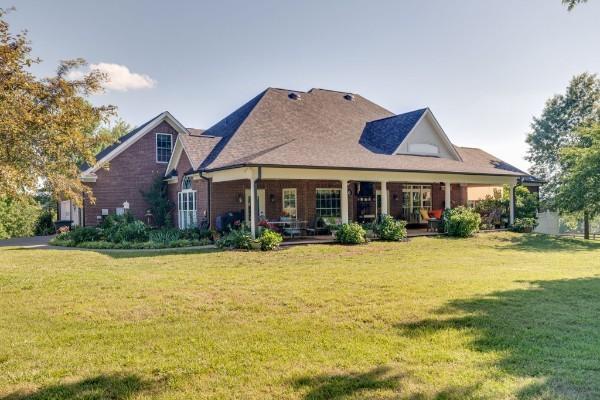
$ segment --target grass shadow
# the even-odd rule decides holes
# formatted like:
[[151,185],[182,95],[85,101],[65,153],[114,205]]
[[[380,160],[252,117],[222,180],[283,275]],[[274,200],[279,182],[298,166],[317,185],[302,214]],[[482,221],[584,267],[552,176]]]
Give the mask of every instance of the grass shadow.
[[600,250],[600,242],[594,242],[587,240],[573,238],[569,238],[540,234],[521,234],[521,235],[509,237],[499,237],[495,239],[501,243],[493,247],[500,250],[513,250],[533,252],[564,252]]
[[341,399],[353,395],[367,396],[368,392],[383,389],[398,389],[401,383],[402,375],[389,375],[390,367],[378,367],[363,373],[354,373],[310,376],[300,377],[292,382],[293,386],[297,389],[308,387],[309,391],[303,398],[306,400],[330,400]]
[[600,399],[600,277],[570,280],[533,281],[530,288],[498,292],[483,297],[453,301],[438,311],[439,317],[411,323],[397,325],[403,335],[410,336],[433,336],[437,333],[452,330],[472,337],[471,347],[476,351],[502,354],[501,358],[495,365],[507,373],[517,377],[542,379],[542,383],[527,386],[516,396],[520,399],[553,398],[572,399]]
[[28,251],[35,250],[44,251],[51,250],[66,251],[89,252],[93,252],[111,257],[116,259],[131,258],[156,257],[174,255],[197,254],[206,254],[224,251],[216,248],[206,248],[198,249],[181,247],[183,248],[161,249],[92,249],[88,248],[64,247],[53,246],[49,248],[34,248],[18,247],[5,249],[4,251]]
[[146,381],[135,375],[111,374],[104,374],[74,382],[58,384],[47,386],[31,392],[19,391],[12,393],[0,398],[0,400],[98,400],[115,400],[128,399],[138,393],[155,393],[158,391],[160,382],[154,381]]

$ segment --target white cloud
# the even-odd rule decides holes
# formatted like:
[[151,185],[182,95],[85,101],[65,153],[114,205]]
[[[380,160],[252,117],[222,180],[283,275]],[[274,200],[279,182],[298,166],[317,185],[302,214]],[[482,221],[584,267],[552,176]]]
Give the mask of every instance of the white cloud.
[[[91,70],[97,70],[104,73],[107,77],[107,82],[104,83],[104,88],[108,90],[124,91],[153,88],[156,84],[156,81],[146,74],[142,74],[131,72],[127,66],[111,63],[100,63],[96,64],[91,64],[89,68]],[[80,71],[71,71],[68,76],[69,79],[79,79],[83,77],[84,72]]]

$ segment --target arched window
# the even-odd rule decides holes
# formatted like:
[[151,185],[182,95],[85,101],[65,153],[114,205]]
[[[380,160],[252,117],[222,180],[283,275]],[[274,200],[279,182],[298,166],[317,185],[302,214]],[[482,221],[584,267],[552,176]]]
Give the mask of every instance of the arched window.
[[181,185],[181,190],[178,194],[178,220],[180,229],[185,229],[197,226],[197,206],[196,191],[193,190],[192,183],[192,177],[188,175],[183,178]]
[[191,176],[188,175],[183,178],[181,187],[182,191],[189,190],[193,189],[192,188],[192,180]]

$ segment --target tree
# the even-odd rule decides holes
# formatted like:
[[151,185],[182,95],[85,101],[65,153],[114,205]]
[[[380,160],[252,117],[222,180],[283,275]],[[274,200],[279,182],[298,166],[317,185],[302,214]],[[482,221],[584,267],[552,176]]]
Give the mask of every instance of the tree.
[[153,225],[160,227],[169,227],[172,225],[171,214],[174,206],[172,202],[169,200],[167,190],[167,185],[161,174],[155,178],[155,179],[149,191],[147,192],[141,191],[142,194],[145,200],[150,206],[153,218]]
[[98,142],[92,151],[96,154],[105,148],[118,141],[118,139],[124,135],[131,130],[131,126],[122,119],[118,119],[112,124],[108,124],[97,127],[92,134],[98,135]]
[[108,122],[115,110],[112,106],[94,106],[86,100],[87,96],[101,91],[107,77],[95,69],[79,78],[70,79],[69,72],[84,65],[85,61],[81,59],[62,61],[53,77],[39,78],[30,72],[30,67],[41,61],[31,55],[31,48],[25,32],[14,34],[10,32],[9,25],[5,20],[6,10],[0,8],[0,117],[1,135],[0,158],[0,195],[14,197],[33,194],[43,185],[45,190],[56,198],[69,198],[80,204],[84,192],[93,202],[93,195],[89,187],[82,184],[79,179],[79,165],[83,162],[94,164],[94,151],[99,145],[107,142],[106,132],[99,131],[96,127]]
[[570,11],[578,4],[587,2],[587,0],[562,0],[562,3],[566,5],[567,5],[568,10]]
[[564,94],[555,95],[547,101],[541,116],[533,119],[532,132],[527,135],[527,142],[530,146],[527,157],[532,164],[531,172],[548,183],[542,187],[541,195],[543,202],[550,207],[555,207],[554,200],[558,187],[558,178],[561,174],[561,164],[559,160],[559,154],[562,148],[579,144],[580,136],[573,134],[579,126],[588,126],[595,122],[600,122],[600,81],[595,74],[583,73],[572,78]]
[[578,142],[583,144],[567,146],[560,151],[560,163],[563,171],[559,179],[559,189],[557,195],[557,203],[562,210],[569,212],[584,212],[584,237],[589,240],[589,219],[594,217],[600,210],[600,122],[590,127],[582,127],[574,134],[579,138]]

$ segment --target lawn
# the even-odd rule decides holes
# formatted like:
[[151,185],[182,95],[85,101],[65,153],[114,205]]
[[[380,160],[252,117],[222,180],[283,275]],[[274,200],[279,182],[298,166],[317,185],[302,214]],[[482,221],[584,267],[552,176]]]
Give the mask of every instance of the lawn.
[[0,249],[0,399],[233,399],[512,399],[600,399],[600,244],[578,240],[503,233],[481,235],[473,239],[418,238],[406,243],[376,243],[353,247],[329,245],[299,246],[271,253],[219,252],[105,253],[90,251]]

